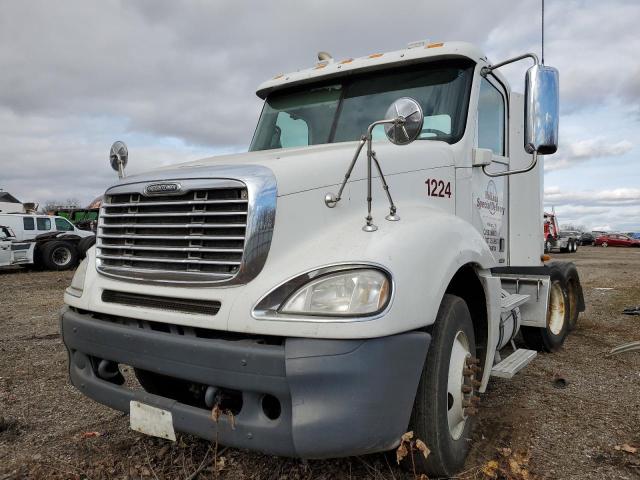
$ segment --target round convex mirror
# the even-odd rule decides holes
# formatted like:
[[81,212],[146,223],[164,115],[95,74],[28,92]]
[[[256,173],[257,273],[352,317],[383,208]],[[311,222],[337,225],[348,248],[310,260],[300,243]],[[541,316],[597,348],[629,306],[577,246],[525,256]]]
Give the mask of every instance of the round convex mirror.
[[412,98],[407,97],[403,97],[394,101],[387,110],[385,118],[388,120],[396,119],[397,121],[393,123],[385,124],[384,127],[387,138],[393,143],[397,145],[405,145],[410,143],[417,139],[422,130],[424,117],[422,109],[419,103]]
[[115,141],[111,147],[110,152],[110,162],[111,166],[115,171],[120,172],[120,167],[119,162],[123,171],[126,166],[128,159],[128,150],[124,142],[120,141]]

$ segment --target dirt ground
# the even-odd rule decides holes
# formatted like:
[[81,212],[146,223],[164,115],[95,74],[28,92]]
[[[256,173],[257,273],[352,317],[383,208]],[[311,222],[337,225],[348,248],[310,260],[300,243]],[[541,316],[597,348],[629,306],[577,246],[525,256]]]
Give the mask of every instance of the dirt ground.
[[[67,383],[67,356],[58,333],[58,312],[62,305],[62,293],[73,275],[69,272],[0,271],[0,480],[31,478],[112,478],[199,479],[208,478],[247,479],[332,479],[336,478],[413,479],[414,475],[401,472],[390,455],[374,455],[327,461],[305,461],[278,458],[219,446],[216,453],[218,468],[213,469],[214,445],[184,434],[175,443],[146,437],[128,429],[128,417],[85,398]],[[582,247],[577,254],[555,256],[557,260],[572,259],[578,266],[588,307],[560,352],[539,355],[529,367],[511,380],[494,379],[482,399],[475,441],[464,472],[457,478],[640,479],[640,351],[611,356],[605,355],[612,347],[640,339],[640,317],[620,314],[624,307],[640,304],[640,249]],[[560,376],[567,380],[565,388],[559,388],[554,379]]]

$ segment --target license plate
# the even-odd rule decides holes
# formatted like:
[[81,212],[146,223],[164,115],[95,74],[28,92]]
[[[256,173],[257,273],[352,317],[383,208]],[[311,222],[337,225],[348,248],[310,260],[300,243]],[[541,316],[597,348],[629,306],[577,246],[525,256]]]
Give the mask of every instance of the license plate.
[[130,428],[136,431],[152,436],[163,438],[174,441],[176,440],[171,412],[151,406],[135,401],[130,401]]

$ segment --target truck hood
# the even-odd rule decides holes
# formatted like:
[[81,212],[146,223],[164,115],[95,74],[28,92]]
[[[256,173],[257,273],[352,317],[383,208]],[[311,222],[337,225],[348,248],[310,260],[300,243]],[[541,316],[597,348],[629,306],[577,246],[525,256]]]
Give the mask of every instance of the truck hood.
[[[158,181],[171,179],[174,175],[181,178],[188,176],[192,178],[224,177],[225,165],[235,170],[242,166],[257,165],[269,168],[276,176],[279,196],[328,187],[340,184],[355,153],[358,142],[340,143],[253,152],[204,158],[200,160],[160,168],[133,176],[126,177],[121,183],[129,183],[137,181]],[[451,146],[445,142],[421,140],[406,146],[394,146],[386,140],[372,142],[379,161],[386,176],[407,172],[453,165],[454,157]],[[366,178],[366,152],[362,151],[349,181],[356,181]]]

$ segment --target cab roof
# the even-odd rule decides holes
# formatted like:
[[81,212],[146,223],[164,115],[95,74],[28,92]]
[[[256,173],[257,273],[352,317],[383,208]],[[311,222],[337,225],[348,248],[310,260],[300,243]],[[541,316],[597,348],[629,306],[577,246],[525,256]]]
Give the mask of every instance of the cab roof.
[[338,60],[331,59],[317,62],[313,67],[286,74],[280,74],[262,83],[256,92],[259,97],[264,99],[273,91],[326,79],[343,77],[352,74],[381,69],[394,65],[398,66],[418,63],[427,60],[436,59],[467,58],[477,63],[487,63],[486,57],[475,45],[465,42],[414,42],[404,49],[383,53],[374,53],[363,57]]

